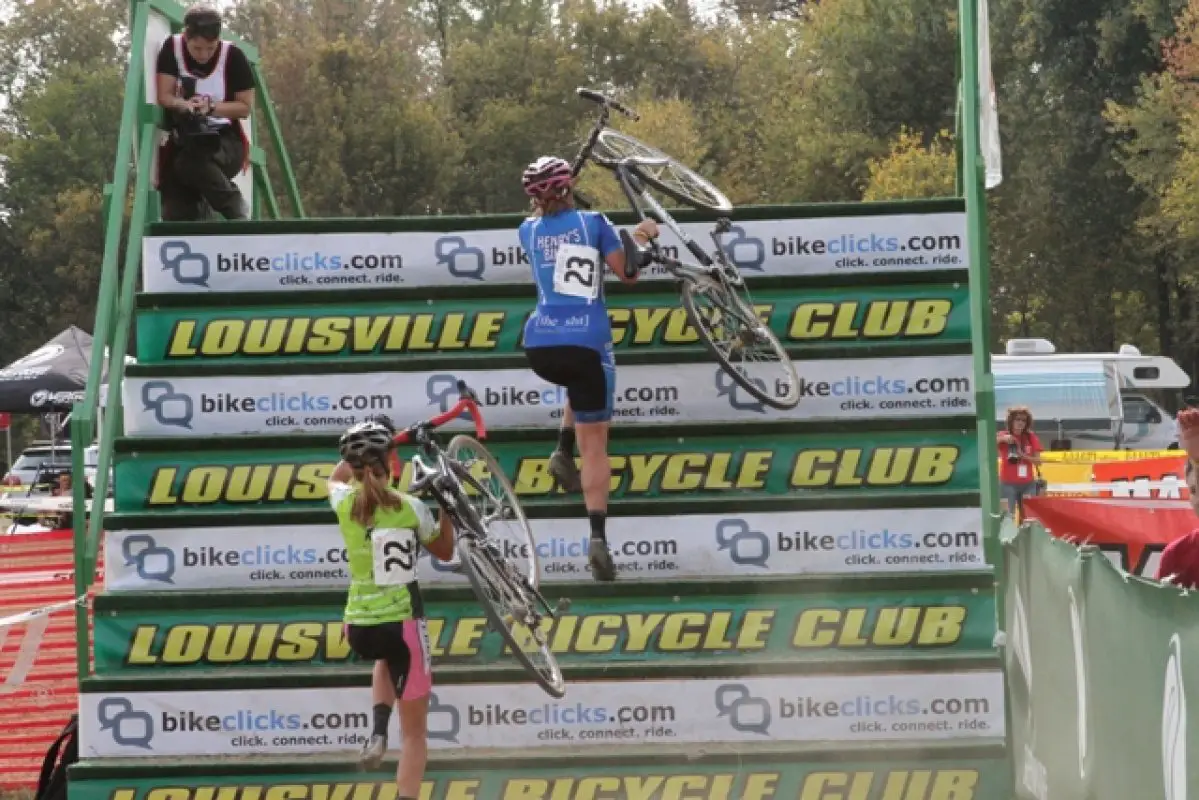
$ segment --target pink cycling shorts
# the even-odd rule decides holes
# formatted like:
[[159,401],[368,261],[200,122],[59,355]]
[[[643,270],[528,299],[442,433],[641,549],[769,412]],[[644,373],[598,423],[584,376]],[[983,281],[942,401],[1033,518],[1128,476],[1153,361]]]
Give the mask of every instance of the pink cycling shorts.
[[385,623],[377,625],[345,625],[347,639],[353,651],[364,660],[385,661],[396,690],[397,698],[401,700],[415,700],[429,695],[432,685],[431,654],[428,637],[426,619],[408,619],[401,623]]

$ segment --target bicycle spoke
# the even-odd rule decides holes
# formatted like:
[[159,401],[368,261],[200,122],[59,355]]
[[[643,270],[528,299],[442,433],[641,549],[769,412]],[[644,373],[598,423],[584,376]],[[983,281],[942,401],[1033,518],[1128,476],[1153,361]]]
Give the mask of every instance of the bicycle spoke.
[[661,151],[628,135],[612,129],[605,129],[599,136],[594,151],[601,159],[613,161],[631,159],[631,169],[653,187],[679,201],[702,209],[728,211],[732,209],[732,203],[717,188],[695,171],[673,159]]
[[537,587],[539,578],[539,569],[531,531],[514,490],[507,478],[483,445],[468,436],[455,436],[446,452],[466,474],[460,477],[470,505],[474,509],[487,537],[498,549],[503,558],[513,564],[517,575]]
[[527,667],[546,691],[560,698],[564,692],[564,681],[559,667],[548,643],[553,622],[552,616],[544,616],[536,610],[538,598],[510,573],[507,562],[473,541],[464,555],[469,560],[472,582],[488,610],[491,623],[501,625],[500,632],[512,650],[513,655]]
[[799,400],[798,380],[793,363],[779,341],[755,312],[752,303],[733,293],[731,288],[709,279],[693,281],[685,286],[685,302],[701,337],[731,377],[757,399],[776,408],[792,408]]

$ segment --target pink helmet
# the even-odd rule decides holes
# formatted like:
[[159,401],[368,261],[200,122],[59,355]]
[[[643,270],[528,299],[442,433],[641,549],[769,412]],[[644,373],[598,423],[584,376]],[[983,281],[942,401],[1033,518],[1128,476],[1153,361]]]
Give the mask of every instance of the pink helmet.
[[570,164],[561,158],[549,156],[543,156],[526,167],[522,177],[522,184],[526,194],[536,197],[549,190],[570,185],[572,178],[572,172]]

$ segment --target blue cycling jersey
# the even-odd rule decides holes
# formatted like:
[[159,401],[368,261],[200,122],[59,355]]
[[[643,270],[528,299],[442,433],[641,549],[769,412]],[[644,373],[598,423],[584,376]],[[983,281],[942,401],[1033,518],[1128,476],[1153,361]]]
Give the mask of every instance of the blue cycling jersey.
[[519,229],[520,244],[528,255],[536,284],[538,296],[536,309],[526,324],[524,332],[524,346],[529,347],[572,345],[603,351],[611,344],[611,331],[603,289],[605,258],[623,246],[610,221],[601,213],[569,209],[552,215],[525,219]]

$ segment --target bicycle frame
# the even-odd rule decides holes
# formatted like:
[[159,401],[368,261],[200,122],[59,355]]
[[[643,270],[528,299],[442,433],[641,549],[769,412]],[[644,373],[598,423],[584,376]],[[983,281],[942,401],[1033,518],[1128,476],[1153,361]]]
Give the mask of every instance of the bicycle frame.
[[[477,439],[486,439],[486,430],[477,401],[472,394],[467,394],[461,381],[459,388],[464,394],[452,408],[423,422],[410,426],[394,436],[392,441],[397,445],[412,443],[416,445],[420,452],[409,459],[413,466],[413,483],[409,489],[413,494],[431,493],[445,513],[450,514],[458,524],[454,527],[461,534],[473,527],[461,519],[456,501],[465,493],[454,462],[447,457],[431,434],[433,430],[459,417],[465,410],[473,420]],[[392,474],[398,476],[402,474],[402,465],[397,452],[393,450],[390,456]],[[421,455],[433,462],[432,467]]]

